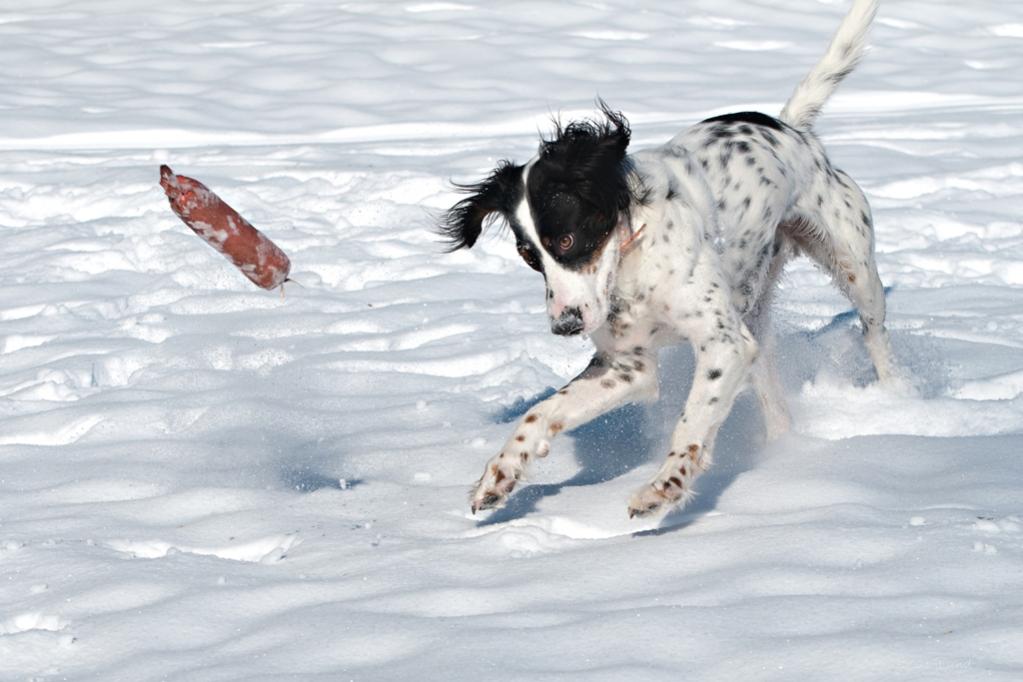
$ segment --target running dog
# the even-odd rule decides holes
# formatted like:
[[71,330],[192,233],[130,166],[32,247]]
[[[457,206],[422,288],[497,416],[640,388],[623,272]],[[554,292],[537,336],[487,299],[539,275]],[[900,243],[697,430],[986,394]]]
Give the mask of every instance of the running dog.
[[772,359],[769,308],[775,283],[787,260],[804,253],[826,270],[859,312],[867,348],[880,381],[892,377],[893,363],[885,323],[885,294],[875,265],[873,224],[868,200],[849,176],[832,165],[811,127],[827,99],[860,60],[879,0],[855,0],[823,58],[802,81],[777,117],[749,111],[718,116],[694,125],[660,147],[627,154],[631,131],[625,117],[600,102],[603,118],[557,126],[552,137],[542,140],[537,155],[522,166],[505,160],[481,183],[458,186],[469,195],[446,212],[440,228],[453,249],[473,246],[485,225],[502,218],[512,229],[523,261],[545,276],[547,312],[555,335],[589,334],[597,350],[588,368],[562,389],[527,412],[500,453],[490,460],[471,494],[472,512],[502,506],[533,460],[548,455],[552,436],[575,428],[624,403],[656,399],[659,390],[656,373],[657,348],[687,340],[695,353],[695,377],[663,464],[651,481],[631,496],[629,516],[658,514],[688,500],[695,479],[710,466],[716,434],[744,385],[751,384],[761,406],[769,439],[788,429],[789,417]]

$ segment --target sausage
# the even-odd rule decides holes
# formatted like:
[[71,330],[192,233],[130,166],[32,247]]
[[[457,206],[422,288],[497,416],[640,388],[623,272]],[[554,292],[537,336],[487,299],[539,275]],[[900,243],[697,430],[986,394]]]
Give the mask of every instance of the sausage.
[[282,250],[203,184],[189,177],[177,175],[165,164],[160,169],[160,184],[169,199],[171,207],[181,220],[210,245],[230,260],[247,278],[260,287],[271,290],[287,281],[291,266],[289,258]]

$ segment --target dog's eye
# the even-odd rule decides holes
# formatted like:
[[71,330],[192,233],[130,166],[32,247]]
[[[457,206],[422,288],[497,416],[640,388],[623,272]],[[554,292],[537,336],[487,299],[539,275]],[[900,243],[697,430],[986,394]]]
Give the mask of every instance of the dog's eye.
[[542,271],[540,260],[533,248],[526,244],[520,243],[518,246],[518,252],[528,266],[537,271],[540,272]]
[[558,247],[561,252],[564,253],[570,250],[574,244],[574,236],[570,234],[565,234],[560,237],[558,243]]

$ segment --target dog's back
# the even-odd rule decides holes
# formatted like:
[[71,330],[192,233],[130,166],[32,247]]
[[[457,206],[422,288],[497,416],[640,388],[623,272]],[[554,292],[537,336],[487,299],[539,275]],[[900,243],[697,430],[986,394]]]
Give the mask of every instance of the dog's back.
[[712,236],[717,240],[724,267],[734,287],[734,302],[743,315],[750,314],[770,292],[771,284],[787,258],[798,252],[808,254],[834,275],[843,289],[870,273],[851,272],[853,255],[873,252],[873,229],[869,205],[861,191],[845,173],[834,168],[811,128],[826,101],[859,62],[865,49],[867,33],[878,8],[878,0],[856,0],[833,38],[824,56],[799,84],[777,118],[758,112],[744,112],[713,117],[693,126],[670,141],[667,146],[685,149],[700,165],[716,202],[717,220]]

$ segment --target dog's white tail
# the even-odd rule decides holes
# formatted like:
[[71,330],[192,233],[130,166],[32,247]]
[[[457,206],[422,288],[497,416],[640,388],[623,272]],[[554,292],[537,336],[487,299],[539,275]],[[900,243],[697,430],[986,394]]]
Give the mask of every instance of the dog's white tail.
[[779,115],[781,120],[799,130],[810,130],[822,107],[843,79],[855,68],[862,56],[866,43],[867,34],[878,8],[880,0],[854,0],[852,8],[842,22],[827,51],[823,57],[797,87]]

